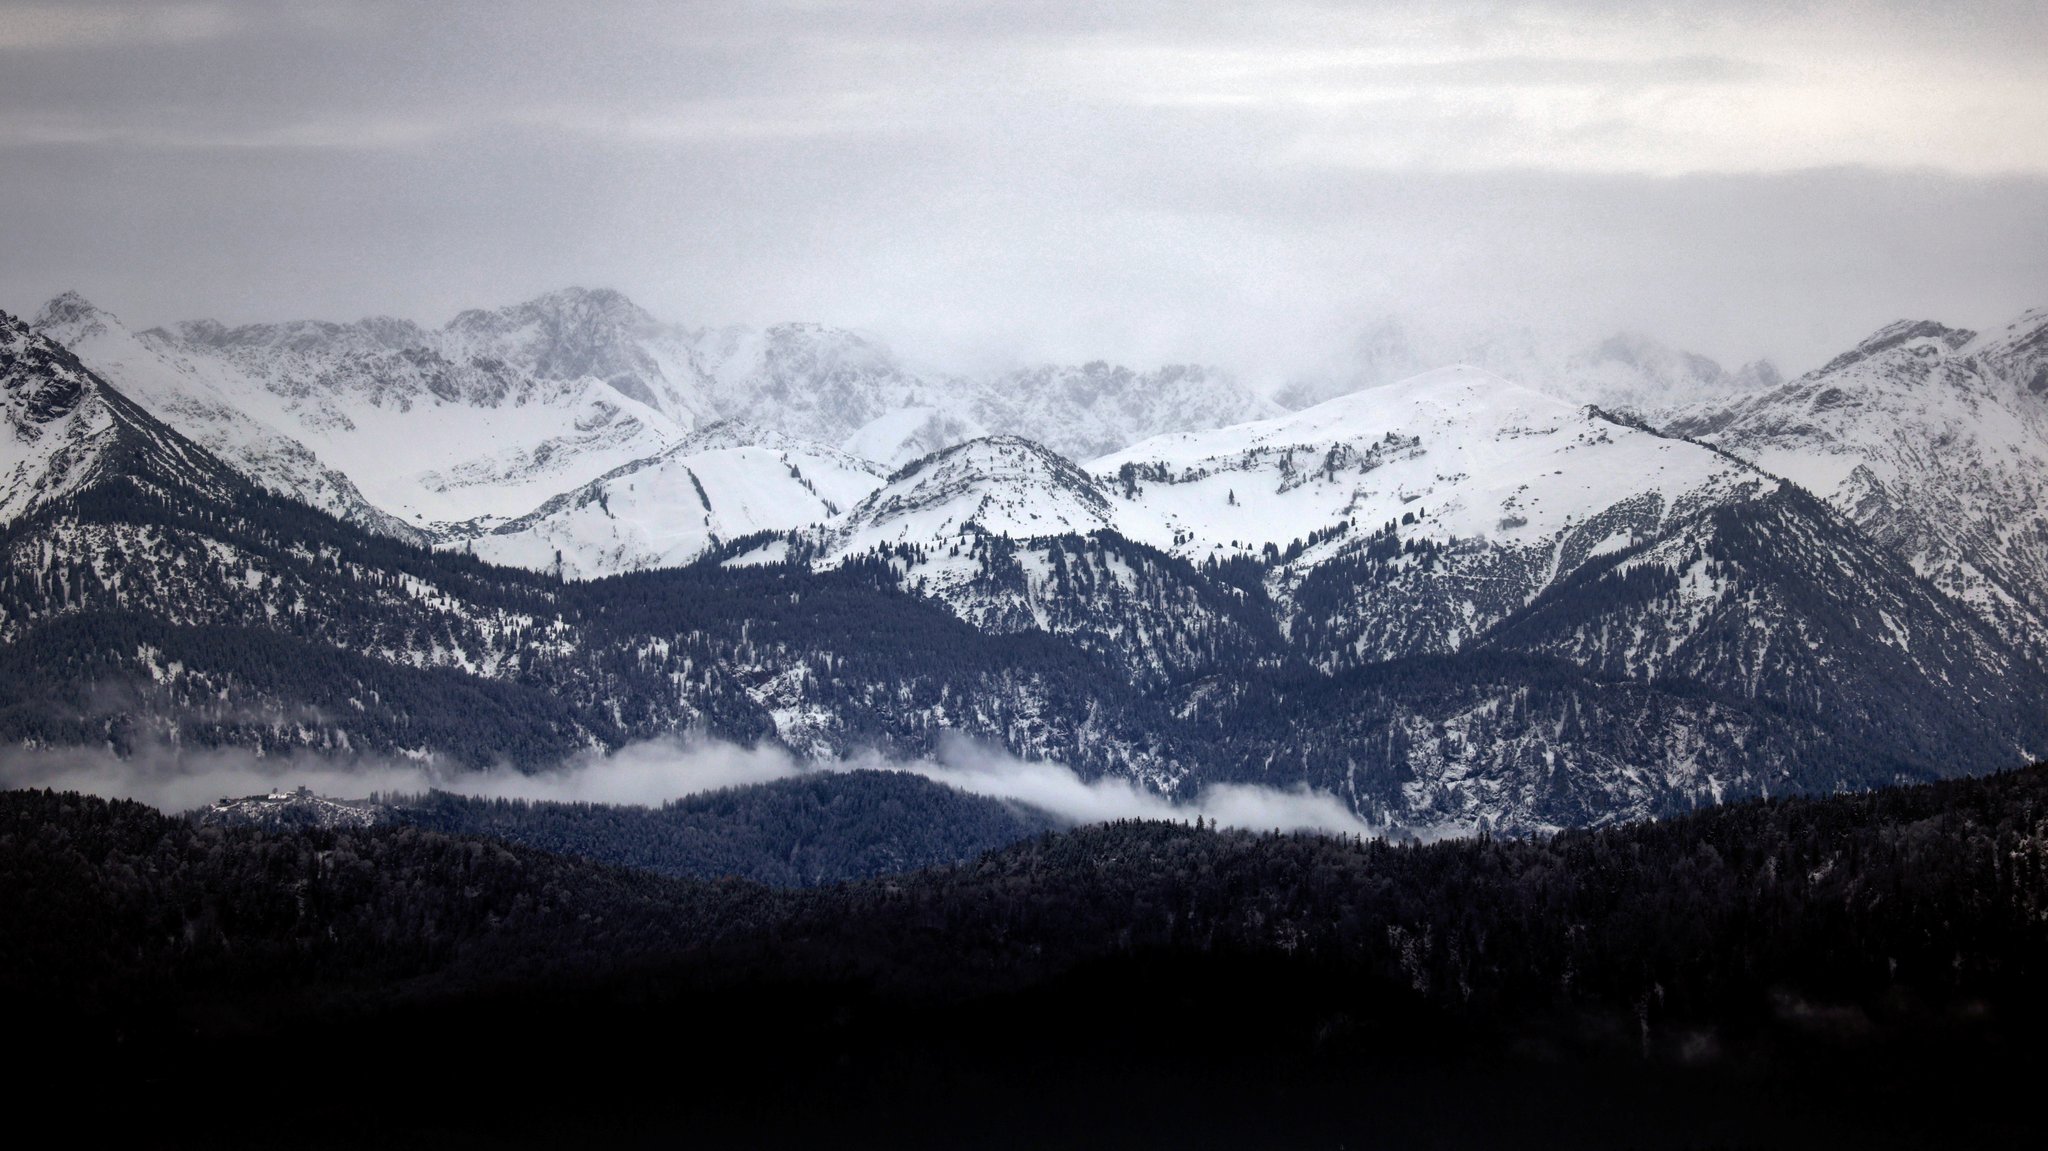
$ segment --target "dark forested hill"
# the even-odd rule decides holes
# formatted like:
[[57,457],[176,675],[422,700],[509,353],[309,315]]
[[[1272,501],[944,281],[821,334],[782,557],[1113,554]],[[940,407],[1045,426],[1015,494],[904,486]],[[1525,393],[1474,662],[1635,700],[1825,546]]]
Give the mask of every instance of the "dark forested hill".
[[485,836],[561,854],[679,877],[706,878],[734,877],[778,887],[808,886],[872,877],[961,862],[1053,828],[1052,817],[1017,804],[970,795],[908,773],[870,770],[815,775],[695,795],[653,807],[473,798],[439,792],[413,797],[385,797],[391,818],[416,827],[454,835]]
[[[395,1126],[427,1140],[462,1097],[462,1124],[541,1140],[618,1125],[623,1139],[674,1137],[678,1127],[757,1145],[801,1142],[838,1123],[844,1142],[957,1142],[988,1122],[1014,1142],[1121,1145],[1168,1133],[1280,1145],[1517,1141],[1532,1146],[2023,1145],[2026,1096],[2009,1088],[2041,1068],[2033,1039],[2048,1016],[2048,768],[1832,799],[1750,802],[1663,822],[1526,841],[1484,838],[1419,847],[1127,822],[1044,836],[957,867],[810,891],[670,880],[414,828],[277,832],[197,826],[130,803],[21,791],[0,797],[0,976],[20,1049],[40,1052],[38,1078],[59,1085],[90,1065],[94,1088],[153,1107],[255,1079],[283,1089],[237,1100],[233,1130],[185,1118],[155,1127],[160,1141],[264,1143],[332,1135],[340,1145]],[[1230,1091],[1232,1124],[1209,1129],[1216,1090]]]

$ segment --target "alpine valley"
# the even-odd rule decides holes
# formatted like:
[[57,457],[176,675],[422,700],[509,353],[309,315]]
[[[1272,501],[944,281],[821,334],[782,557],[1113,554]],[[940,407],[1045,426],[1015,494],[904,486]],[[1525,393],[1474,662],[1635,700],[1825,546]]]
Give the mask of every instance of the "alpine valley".
[[2048,312],[1981,334],[1921,321],[1890,326],[1811,374],[1786,382],[1767,364],[1734,371],[1630,337],[1529,370],[1451,364],[1357,390],[1294,388],[1271,398],[1214,368],[1046,366],[970,378],[919,371],[867,336],[825,328],[690,329],[660,322],[614,292],[571,290],[426,328],[402,320],[131,330],[74,294],[57,298],[31,322],[0,314],[0,738],[14,745],[215,748],[533,770],[680,731],[785,748],[807,760],[929,755],[951,733],[1183,800],[1228,783],[1323,793],[1390,834],[1542,830],[1660,816],[1745,796],[1839,791],[2021,766],[2048,745]]

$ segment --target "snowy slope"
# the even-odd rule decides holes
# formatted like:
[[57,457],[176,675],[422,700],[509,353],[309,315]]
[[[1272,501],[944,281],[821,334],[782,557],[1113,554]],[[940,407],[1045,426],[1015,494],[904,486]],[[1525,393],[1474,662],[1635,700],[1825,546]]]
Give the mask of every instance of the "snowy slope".
[[249,389],[228,374],[207,372],[202,364],[172,351],[159,342],[140,339],[116,318],[71,292],[49,302],[33,323],[34,330],[65,346],[104,377],[116,381],[123,394],[264,486],[363,527],[423,544],[430,535],[371,504],[346,474],[330,465],[300,440],[250,414]]
[[840,445],[845,451],[893,469],[947,448],[988,434],[987,429],[968,417],[931,405],[917,404],[888,411],[864,424],[847,436]]
[[241,486],[238,477],[155,422],[119,393],[107,388],[69,352],[15,317],[0,311],[0,526],[77,498],[107,477],[125,477],[149,490],[174,485],[225,498]]
[[1654,417],[1673,431],[1714,443],[1814,492],[1993,625],[2003,637],[2040,657],[2048,655],[2048,312],[2033,311],[1995,331],[1977,334],[1925,321],[1890,325],[1815,373],[1778,387],[1755,391],[1733,402],[1690,405]]
[[349,324],[294,323],[233,328],[201,322],[134,335],[75,297],[59,297],[44,312],[45,327],[153,413],[217,452],[259,483],[371,527],[394,528],[379,513],[430,533],[437,521],[517,515],[561,491],[636,459],[656,454],[683,434],[676,421],[594,376],[550,379],[482,353],[451,360],[435,335],[403,321],[375,319]]
[[1090,464],[1118,499],[1123,534],[1195,561],[1241,557],[1267,563],[1263,579],[1289,634],[1312,663],[1330,670],[1416,654],[1459,650],[1589,562],[1650,541],[1687,533],[1708,509],[1751,502],[1772,493],[1778,482],[1707,448],[1658,435],[1472,368],[1459,366],[1346,396],[1280,419],[1210,433],[1160,437]]
[[999,436],[976,440],[935,453],[904,468],[827,529],[828,555],[841,558],[886,546],[907,545],[938,551],[962,537],[980,534],[1019,539],[1095,532],[1113,527],[1112,506],[1095,481],[1072,462],[1042,446],[1019,437]]
[[[1096,460],[1088,467],[1119,496],[1119,529],[1135,538],[1198,560],[1213,552],[1256,552],[1338,526],[1365,532],[1405,518],[1422,521],[1426,535],[1519,547],[1541,545],[1615,505],[1655,495],[1670,509],[1721,499],[1736,487],[1767,489],[1772,482],[1704,448],[1654,435],[1471,367],[1453,367],[1345,396],[1290,415],[1210,432],[1160,436]],[[1620,547],[1623,537],[1599,542]]]
[[490,561],[581,578],[687,563],[723,541],[768,531],[791,531],[836,517],[882,484],[881,468],[857,457],[735,423],[718,423],[693,433],[659,455],[629,463],[512,521],[449,527],[442,546],[466,549]]
[[398,321],[368,320],[346,325],[300,323],[224,329],[214,325],[181,325],[175,335],[145,333],[168,349],[204,363],[245,403],[250,414],[290,433],[348,474],[374,504],[414,522],[456,521],[491,514],[512,514],[629,461],[657,453],[684,431],[673,419],[596,377],[548,378],[486,355],[452,358],[418,327]]

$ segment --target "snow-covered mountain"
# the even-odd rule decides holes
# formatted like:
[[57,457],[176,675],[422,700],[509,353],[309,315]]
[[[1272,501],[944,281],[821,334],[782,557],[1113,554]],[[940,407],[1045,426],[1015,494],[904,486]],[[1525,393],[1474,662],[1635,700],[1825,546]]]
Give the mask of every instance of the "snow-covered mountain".
[[[1773,482],[1708,449],[1663,437],[1477,369],[1458,366],[1422,374],[1399,384],[1364,390],[1283,417],[1207,432],[1159,436],[1090,463],[1090,470],[1116,488],[1128,512],[1120,524],[1127,535],[1197,558],[1215,551],[1259,552],[1269,543],[1282,549],[1318,530],[1371,530],[1404,520],[1428,524],[1423,534],[1521,547],[1550,539],[1620,503],[1654,497],[1670,508],[1721,498],[1732,485],[1767,490]],[[1620,536],[1602,542],[1609,550],[1626,542]],[[1312,567],[1317,556],[1307,556],[1296,568]]]
[[630,462],[581,487],[548,500],[532,512],[510,520],[446,526],[441,546],[466,550],[492,562],[582,578],[688,563],[727,540],[768,532],[786,532],[832,519],[881,486],[883,469],[862,458],[731,422],[720,422],[691,433],[657,456]]
[[928,380],[906,368],[885,345],[861,334],[810,323],[789,323],[758,331],[733,327],[701,334],[694,351],[721,416],[817,443],[840,445],[892,467],[980,432],[979,426],[961,421],[971,384],[943,378]]
[[0,312],[0,526],[73,502],[110,474],[131,477],[153,490],[174,484],[217,498],[227,498],[242,485],[239,477],[217,460],[166,430],[119,393],[108,388],[67,351],[16,318]]
[[[1214,601],[1166,590],[1160,575],[1181,559],[1245,586],[1293,657],[1328,675],[1409,657],[1491,649],[1545,655],[1640,683],[1676,679],[1825,714],[1859,717],[1866,731],[1898,726],[1894,742],[1933,755],[1955,727],[1950,709],[1966,705],[2025,728],[1999,681],[2032,673],[2010,647],[1929,586],[1899,557],[1777,477],[1720,451],[1524,388],[1473,368],[1452,368],[1341,398],[1289,416],[1207,432],[1164,435],[1093,462],[1086,475],[1024,440],[978,440],[910,468],[825,531],[827,563],[882,547],[898,557],[905,581],[980,626],[1032,628],[1066,634],[1153,679],[1190,673],[1219,638],[1248,626]],[[1023,542],[1061,536],[1096,536],[1091,545]],[[1178,595],[1178,628],[1155,609]],[[2028,754],[2017,735],[1997,755]]]
[[1817,494],[1946,592],[1981,615],[2007,640],[2040,658],[2048,657],[2048,311],[2036,310],[1990,332],[1975,333],[1925,321],[1891,324],[1812,374],[1724,402],[1695,404],[1657,413],[1653,418],[1673,431],[1717,445]]
[[72,348],[125,393],[262,484],[368,527],[406,535],[392,520],[428,537],[439,522],[514,515],[625,463],[658,453],[681,436],[683,429],[663,413],[595,377],[549,378],[483,353],[451,359],[434,335],[404,321],[373,319],[345,325],[300,323],[233,328],[201,322],[136,334],[75,296],[54,300],[38,318],[38,329]]
[[1307,658],[1330,669],[1464,646],[1590,562],[1682,532],[1709,509],[1750,503],[1773,493],[1778,482],[1703,447],[1664,437],[1472,368],[1452,368],[1346,396],[1278,420],[1145,442],[1091,465],[1121,496],[1124,534],[1192,559],[1240,556],[1270,561],[1266,590],[1285,608],[1287,627],[1313,638]]
[[207,372],[205,363],[175,353],[162,340],[140,338],[115,319],[72,292],[50,300],[32,324],[35,331],[66,347],[105,377],[120,380],[121,392],[253,479],[278,492],[362,526],[417,543],[427,542],[430,534],[371,503],[346,473],[326,462],[306,443],[258,416],[263,406],[247,381],[227,372]]
[[1034,442],[1017,437],[1001,436],[979,439],[934,453],[894,473],[886,484],[828,527],[832,554],[842,557],[890,545],[910,545],[937,551],[964,535],[982,534],[1020,538],[1090,533],[1113,527],[1112,507],[1094,479],[1069,460]]
[[[882,544],[918,546],[922,557],[914,574],[936,589],[952,585],[956,539],[974,532],[1016,539],[1106,531],[1188,562],[1245,561],[1266,565],[1261,589],[1281,604],[1313,603],[1317,618],[1295,623],[1330,629],[1315,661],[1333,667],[1459,647],[1589,561],[1641,544],[1711,508],[1758,499],[1775,491],[1780,482],[1708,448],[1661,435],[1463,366],[1352,394],[1287,416],[1208,431],[1164,434],[1094,461],[1084,471],[1027,441],[1000,438],[972,442],[912,466],[830,528],[832,555],[847,556]],[[1388,561],[1372,583],[1343,588],[1315,573],[1334,561],[1347,573],[1365,555]]]
[[503,364],[532,379],[563,382],[596,379],[628,398],[661,412],[685,429],[717,418],[695,357],[698,342],[689,331],[657,320],[616,290],[568,288],[504,308],[464,310],[437,333],[415,332],[412,342],[433,347],[451,362]]
[[[1183,365],[1142,373],[1097,363],[1077,368],[1039,368],[973,379],[913,371],[872,337],[813,324],[695,330],[660,322],[615,291],[568,289],[504,308],[465,311],[437,330],[389,318],[229,326],[199,321],[136,333],[73,293],[52,300],[35,323],[149,410],[270,489],[409,542],[463,541],[494,532],[490,555],[553,567],[553,551],[582,556],[587,574],[691,557],[691,549],[634,541],[635,530],[602,523],[587,541],[559,517],[622,469],[639,472],[682,451],[692,430],[723,422],[725,447],[758,446],[778,456],[794,449],[823,461],[843,453],[889,469],[988,433],[1023,434],[1079,458],[1165,430],[1216,426],[1277,411],[1227,375]],[[733,523],[788,528],[809,512],[793,506],[741,514]],[[521,544],[504,525],[552,519],[553,526]],[[845,488],[823,498],[839,508],[862,494]],[[757,445],[729,443],[741,427],[758,431]],[[699,523],[704,540],[727,533]]]
[[980,377],[915,372],[874,338],[814,324],[785,324],[760,332],[732,329],[702,333],[696,338],[696,361],[705,370],[721,416],[847,450],[893,468],[982,435],[1012,435],[1031,439],[1071,459],[1086,459],[1160,432],[1211,428],[1275,414],[1281,410],[1226,373],[1193,365],[1172,365],[1144,373],[1098,361],[1078,366],[1043,365]]
[[[2008,765],[2048,744],[2048,676],[1855,523],[1796,487],[1727,455],[1464,369],[1445,371],[1269,421],[1157,438],[1082,468],[1030,441],[998,436],[955,446],[884,478],[847,459],[762,446],[759,433],[707,428],[673,455],[618,473],[524,525],[470,524],[478,547],[548,548],[551,530],[665,558],[704,544],[714,561],[581,583],[409,546],[253,488],[213,455],[127,400],[63,349],[10,319],[5,325],[7,520],[0,527],[0,738],[130,748],[144,741],[544,767],[568,756],[688,729],[819,757],[928,753],[948,730],[1180,796],[1229,781],[1320,789],[1376,824],[1440,830],[1596,823],[1765,791],[1825,790]],[[709,539],[711,518],[755,513],[757,496],[824,522],[783,536]],[[848,494],[873,488],[835,517],[824,472],[836,463]]]

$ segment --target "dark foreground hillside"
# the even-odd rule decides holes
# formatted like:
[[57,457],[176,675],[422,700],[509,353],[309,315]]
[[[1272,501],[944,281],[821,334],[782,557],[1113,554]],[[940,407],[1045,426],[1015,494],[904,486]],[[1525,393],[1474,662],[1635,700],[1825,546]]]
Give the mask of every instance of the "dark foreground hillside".
[[1052,815],[1003,799],[972,795],[904,771],[827,772],[695,794],[652,806],[472,797],[437,791],[419,795],[387,795],[341,804],[310,796],[281,801],[229,801],[195,813],[202,822],[280,829],[332,825],[335,810],[361,812],[361,823],[396,823],[450,835],[482,837],[674,877],[706,879],[740,878],[776,887],[819,886],[965,861],[1060,826]]
[[2048,983],[2048,768],[1840,798],[1742,804],[1671,821],[1527,841],[1486,840],[1411,847],[1125,823],[1045,836],[956,867],[809,891],[675,880],[414,828],[280,832],[198,826],[131,804],[28,791],[0,795],[0,981],[15,1048],[32,1062],[19,1098],[95,1134],[136,1134],[144,1144],[567,1145],[1892,1147],[2033,1145]]

